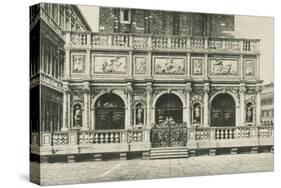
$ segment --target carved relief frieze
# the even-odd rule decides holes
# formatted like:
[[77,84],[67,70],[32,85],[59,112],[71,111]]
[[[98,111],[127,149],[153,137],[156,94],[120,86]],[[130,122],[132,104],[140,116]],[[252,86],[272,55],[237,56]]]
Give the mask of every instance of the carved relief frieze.
[[191,67],[192,65],[192,75],[203,75],[203,68],[204,58],[199,57],[197,58],[192,58]]
[[137,74],[146,74],[146,65],[147,67],[146,57],[138,56],[135,57],[134,69],[134,73]]
[[255,76],[255,60],[244,60],[244,64],[245,76]]
[[126,74],[127,72],[127,56],[94,56],[94,58],[92,58],[93,70],[94,73],[111,74]]
[[233,76],[238,76],[238,60],[236,59],[232,59],[216,58],[212,58],[209,60],[210,68],[210,75],[221,76],[228,76],[226,75]]
[[72,72],[75,73],[84,73],[85,71],[85,55],[81,54],[73,54],[72,57]]
[[154,60],[154,74],[160,75],[163,74],[163,75],[167,74],[184,75],[185,73],[185,58],[175,57],[155,57]]

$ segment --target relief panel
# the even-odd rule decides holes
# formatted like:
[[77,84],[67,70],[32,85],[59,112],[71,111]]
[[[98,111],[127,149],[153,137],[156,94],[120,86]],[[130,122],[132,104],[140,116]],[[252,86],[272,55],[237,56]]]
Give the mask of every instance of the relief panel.
[[209,60],[210,68],[210,75],[221,76],[238,76],[238,60],[236,59],[223,59],[220,58],[216,59],[211,59]]
[[255,60],[244,60],[244,69],[245,75],[243,76],[255,76]]
[[75,73],[84,73],[85,71],[85,55],[83,54],[72,54],[72,72]]
[[146,57],[140,56],[135,56],[134,59],[135,60],[134,65],[134,73],[137,74],[146,74],[147,64]]
[[184,75],[185,73],[185,58],[181,57],[154,57],[154,74],[159,75],[171,74],[180,75]]
[[111,74],[127,74],[127,56],[94,56],[92,66],[93,64],[93,71],[94,73]]
[[204,58],[192,58],[191,63],[192,75],[199,76],[199,75],[203,75],[203,68]]

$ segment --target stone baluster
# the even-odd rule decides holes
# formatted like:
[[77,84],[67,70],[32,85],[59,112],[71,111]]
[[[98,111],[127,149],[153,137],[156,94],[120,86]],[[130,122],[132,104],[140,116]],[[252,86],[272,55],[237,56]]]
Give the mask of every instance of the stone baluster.
[[204,127],[209,127],[209,121],[208,123],[209,117],[208,119],[209,115],[209,97],[210,85],[209,83],[205,83],[204,86],[204,117],[203,121],[204,119],[203,125],[204,123]]
[[246,90],[245,83],[241,83],[240,86],[240,91],[239,89],[240,95],[240,126],[244,126],[246,125],[245,122],[245,96]]

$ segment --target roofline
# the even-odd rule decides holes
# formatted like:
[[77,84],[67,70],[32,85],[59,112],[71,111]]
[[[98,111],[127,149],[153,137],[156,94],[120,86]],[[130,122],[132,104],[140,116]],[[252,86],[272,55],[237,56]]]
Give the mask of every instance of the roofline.
[[82,13],[80,9],[75,5],[71,5],[71,6],[73,9],[78,15],[78,16],[82,18],[81,21],[85,26],[88,31],[92,31],[91,28],[88,23],[85,17]]

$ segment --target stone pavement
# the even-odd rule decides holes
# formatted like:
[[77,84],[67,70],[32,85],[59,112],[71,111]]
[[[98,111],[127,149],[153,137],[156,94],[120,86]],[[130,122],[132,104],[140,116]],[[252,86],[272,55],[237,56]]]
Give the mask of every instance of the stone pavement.
[[[85,162],[69,163],[45,163],[41,164],[41,185],[67,184],[83,183],[107,181],[134,180],[144,179],[177,177],[190,176],[215,175],[224,174],[269,171],[273,171],[273,153],[261,153],[259,154],[222,155],[216,156],[204,156],[192,157],[185,159],[146,160],[137,159],[135,160],[124,160],[104,161]],[[32,163],[31,166],[34,167],[36,163]]]

